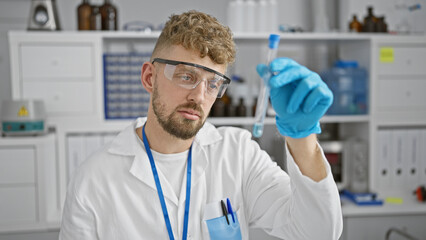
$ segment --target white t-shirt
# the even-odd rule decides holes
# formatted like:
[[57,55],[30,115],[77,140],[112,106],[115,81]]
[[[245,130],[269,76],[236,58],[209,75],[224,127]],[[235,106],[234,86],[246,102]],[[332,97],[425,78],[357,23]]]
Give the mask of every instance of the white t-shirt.
[[[183,183],[182,182],[186,173],[187,159],[189,150],[180,153],[172,154],[163,154],[155,151],[151,149],[152,154],[155,162],[156,167],[161,171],[166,178],[168,182],[172,187],[178,199],[179,199],[181,188]],[[167,184],[161,182],[162,185]]]

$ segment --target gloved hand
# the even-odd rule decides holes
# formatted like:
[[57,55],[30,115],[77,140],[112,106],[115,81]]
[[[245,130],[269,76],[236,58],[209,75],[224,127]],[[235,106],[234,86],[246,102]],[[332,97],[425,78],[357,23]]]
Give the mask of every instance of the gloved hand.
[[303,138],[308,136],[313,133],[321,133],[319,121],[333,102],[333,94],[317,73],[313,72],[289,58],[277,58],[271,62],[269,68],[264,64],[257,65],[257,72],[262,77],[267,77],[269,71],[274,74],[269,80],[271,104],[276,112],[276,122],[279,132],[284,136],[288,136],[294,138]]

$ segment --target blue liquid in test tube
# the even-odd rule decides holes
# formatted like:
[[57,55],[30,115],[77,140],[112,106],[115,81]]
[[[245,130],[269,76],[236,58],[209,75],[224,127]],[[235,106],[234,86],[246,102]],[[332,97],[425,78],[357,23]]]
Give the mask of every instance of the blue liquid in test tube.
[[[265,115],[268,107],[269,99],[270,89],[267,83],[272,75],[272,73],[269,73],[261,79],[261,87],[257,102],[256,108],[255,121],[252,132],[253,136],[257,138],[261,137],[263,133]],[[268,68],[272,60],[276,58],[278,46],[280,40],[280,36],[276,34],[271,34],[269,37],[269,42],[268,46],[269,48],[267,58],[267,64]]]

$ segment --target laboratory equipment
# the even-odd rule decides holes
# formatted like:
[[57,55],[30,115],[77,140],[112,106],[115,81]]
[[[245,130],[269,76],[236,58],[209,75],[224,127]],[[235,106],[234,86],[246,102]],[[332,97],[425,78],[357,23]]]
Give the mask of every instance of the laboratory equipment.
[[59,30],[61,29],[57,12],[56,5],[56,0],[32,0],[30,10],[30,16],[28,20],[28,30]]
[[326,0],[314,0],[316,1],[312,1],[312,7],[313,13],[312,11],[313,19],[313,31],[316,32],[329,32],[330,30],[330,26],[329,15],[327,11],[329,7],[330,3],[330,1]]
[[345,61],[341,60],[335,62],[334,67],[321,73],[321,76],[324,81],[332,91],[334,95],[334,101],[327,114],[334,115],[351,114],[349,115],[360,114],[367,114],[367,98],[368,94],[367,79],[367,73],[365,69],[358,66],[358,61]]
[[386,24],[385,20],[385,16],[382,16],[377,18],[376,29],[377,32],[385,33],[388,32],[387,22]]
[[360,206],[375,205],[383,205],[383,200],[379,199],[378,198],[376,193],[371,193],[367,192],[363,193],[354,193],[350,191],[346,190],[344,190],[341,192],[341,196],[344,197],[348,198],[350,200],[354,203]]
[[376,28],[377,18],[374,14],[373,12],[373,8],[372,6],[368,6],[367,9],[367,14],[364,18],[363,28],[363,32],[376,32]]
[[102,17],[101,15],[99,6],[92,6],[92,9],[90,17],[90,30],[102,30]]
[[117,17],[118,13],[116,6],[111,3],[111,0],[104,0],[104,4],[100,6],[99,10],[101,15],[102,23],[102,30],[118,30],[117,20],[118,16]]
[[105,119],[130,119],[147,115],[149,100],[149,94],[142,86],[140,80],[142,62],[149,61],[151,54],[150,52],[140,53],[133,52],[127,53],[104,53],[104,92],[105,114]]
[[46,125],[45,127],[46,114],[44,104],[44,102],[40,100],[4,100],[1,105],[1,123],[2,125],[1,130],[3,134],[9,136],[13,136],[40,135],[46,133]]
[[414,194],[419,202],[426,202],[426,190],[425,186],[421,186],[417,187],[413,194]]
[[[263,133],[264,121],[265,116],[269,101],[269,93],[270,89],[268,85],[268,82],[273,73],[269,72],[266,76],[262,76],[261,82],[261,86],[259,96],[257,102],[255,118],[255,123],[253,127],[253,136],[257,137],[257,138],[261,137]],[[276,34],[272,34],[269,36],[269,40],[268,49],[269,47],[267,58],[267,62],[268,68],[270,63],[276,56],[279,43],[280,39],[280,36]]]
[[339,190],[343,190],[343,189],[347,188],[349,179],[348,176],[348,163],[344,157],[344,141],[335,140],[333,141],[321,141],[321,146],[323,150],[325,156],[330,165],[331,171],[334,179]]
[[89,5],[89,0],[83,0],[81,4],[78,5],[77,10],[78,30],[90,30],[90,18],[92,10],[92,8],[90,4]]
[[244,98],[240,98],[239,101],[239,103],[236,108],[235,112],[236,116],[241,117],[245,117],[247,114],[247,109],[244,102]]
[[399,235],[405,238],[405,239],[412,240],[418,240],[415,237],[408,233],[407,233],[405,229],[401,230],[397,228],[391,227],[386,233],[385,240],[389,240],[392,233],[394,232]]
[[349,31],[352,32],[362,32],[362,30],[363,26],[362,26],[361,22],[359,22],[356,15],[354,13],[352,20],[349,24]]

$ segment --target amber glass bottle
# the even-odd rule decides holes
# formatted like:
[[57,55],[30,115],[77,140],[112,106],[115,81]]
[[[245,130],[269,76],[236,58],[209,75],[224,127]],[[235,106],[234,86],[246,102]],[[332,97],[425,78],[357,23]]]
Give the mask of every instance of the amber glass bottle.
[[101,30],[102,28],[102,22],[101,15],[99,11],[99,7],[97,6],[92,6],[92,10],[90,18],[90,29],[93,30]]
[[246,117],[247,113],[247,109],[244,103],[244,99],[242,98],[240,98],[239,101],[239,105],[237,106],[235,112],[236,110],[236,116],[241,117]]
[[92,8],[90,4],[89,5],[89,0],[83,0],[81,4],[78,5],[77,9],[78,29],[79,30],[90,30],[90,17],[92,12]]
[[363,31],[366,32],[376,32],[376,27],[377,19],[373,12],[373,7],[369,6],[367,9],[368,11],[367,16],[364,17]]
[[353,19],[352,20],[349,24],[349,31],[352,32],[362,32],[362,26],[361,22],[359,22],[356,15],[353,15]]
[[118,15],[117,9],[111,2],[110,0],[105,0],[103,5],[100,7],[100,11],[102,18],[102,30],[118,30],[117,21],[117,13]]
[[387,27],[387,25],[385,21],[385,17],[383,15],[382,17],[378,17],[377,20],[376,28],[377,32],[384,33],[388,32]]

